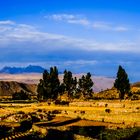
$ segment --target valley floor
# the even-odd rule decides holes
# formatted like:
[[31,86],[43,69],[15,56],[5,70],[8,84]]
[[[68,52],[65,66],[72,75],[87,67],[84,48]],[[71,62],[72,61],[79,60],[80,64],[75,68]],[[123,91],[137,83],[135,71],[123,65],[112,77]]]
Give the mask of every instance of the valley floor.
[[[59,137],[61,133],[61,138],[65,137],[66,139],[70,138],[72,140],[92,140],[95,138],[102,139],[102,135],[104,135],[110,139],[113,137],[108,134],[112,133],[116,137],[121,134],[120,138],[127,137],[134,137],[139,138],[140,136],[138,135],[140,131],[139,126],[140,128],[140,100],[134,101],[129,101],[109,100],[101,100],[99,101],[95,100],[92,101],[79,101],[71,102],[68,106],[56,105],[52,102],[49,106],[47,102],[37,103],[0,103],[0,126],[5,126],[13,128],[16,130],[16,128],[20,128],[20,121],[28,119],[32,116],[36,122],[32,124],[32,129],[27,131],[23,133],[19,132],[9,133],[9,137],[6,133],[6,138],[19,139],[23,138],[27,139],[31,139],[31,137],[38,139],[40,139],[35,136],[40,135],[48,134],[47,135],[48,140],[50,139]],[[53,117],[49,121],[49,114],[51,113]]]
[[109,123],[122,124],[122,126],[127,126],[125,127],[134,126],[140,126],[140,101],[121,101],[108,100],[104,101],[100,101],[78,102],[72,102],[68,105],[70,106],[64,106],[54,105],[53,103],[50,105],[47,104],[47,102],[41,103],[21,104],[0,104],[0,116],[3,116],[10,113],[15,113],[21,111],[26,112],[24,113],[34,112],[40,109],[48,111],[51,110],[57,110],[61,112],[60,114],[57,114],[57,116],[61,116],[75,118],[79,118],[83,119]]

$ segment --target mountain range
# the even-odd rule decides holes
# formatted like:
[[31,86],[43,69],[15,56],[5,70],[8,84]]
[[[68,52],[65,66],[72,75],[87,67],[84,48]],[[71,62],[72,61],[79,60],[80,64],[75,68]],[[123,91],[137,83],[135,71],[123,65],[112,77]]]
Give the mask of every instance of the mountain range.
[[36,66],[30,65],[26,67],[10,67],[6,66],[1,69],[0,72],[0,73],[13,74],[29,73],[42,73],[45,69],[43,67],[39,66]]

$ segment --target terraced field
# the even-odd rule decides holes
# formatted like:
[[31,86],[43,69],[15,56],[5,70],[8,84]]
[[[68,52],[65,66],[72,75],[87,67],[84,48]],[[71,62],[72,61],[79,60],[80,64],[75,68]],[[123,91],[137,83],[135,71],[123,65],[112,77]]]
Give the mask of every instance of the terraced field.
[[[49,106],[47,102],[42,103],[20,104],[6,104],[0,103],[0,118],[1,120],[0,125],[8,126],[13,128],[20,127],[20,123],[23,120],[32,120],[33,124],[32,123],[32,128],[22,133],[21,132],[11,131],[6,138],[9,139],[19,139],[23,138],[27,139],[27,137],[31,139],[32,136],[35,140],[35,135],[41,137],[48,135],[51,139],[52,135],[49,135],[56,132],[63,134],[63,131],[67,135],[73,133],[76,138],[82,139],[82,136],[87,137],[88,140],[88,135],[92,138],[97,138],[101,132],[107,129],[111,130],[126,129],[131,129],[135,128],[140,127],[140,101],[117,101],[106,100],[102,101],[87,101],[83,102],[83,101],[72,102],[68,105],[56,105],[52,102]],[[98,134],[94,133],[95,135],[88,134],[86,133],[90,131],[94,131],[98,129]],[[79,132],[79,130],[83,132]]]

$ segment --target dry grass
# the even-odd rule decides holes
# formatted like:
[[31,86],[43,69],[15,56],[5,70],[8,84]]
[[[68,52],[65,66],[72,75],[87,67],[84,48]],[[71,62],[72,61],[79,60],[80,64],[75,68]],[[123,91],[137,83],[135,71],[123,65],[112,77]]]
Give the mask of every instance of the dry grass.
[[[121,124],[127,126],[127,127],[140,126],[140,101],[120,101],[122,102],[115,100],[117,101],[109,101],[105,100],[107,101],[100,101],[80,102],[75,102],[70,104],[70,106],[56,106],[54,105],[48,106],[47,103],[33,103],[29,105],[25,104],[13,104],[13,107],[9,106],[9,104],[5,104],[4,107],[0,108],[0,114],[3,115],[10,113],[19,112],[17,111],[22,111],[26,113],[33,112],[39,109],[46,110],[46,111],[51,110],[60,110],[62,114],[58,114],[58,116],[62,116],[74,118],[81,117],[79,118],[84,119],[98,121],[113,123]],[[104,110],[108,109],[112,110],[108,113]],[[84,113],[80,112],[83,111],[84,111]],[[3,105],[1,104],[0,104],[1,106]],[[107,103],[107,108],[106,106]]]

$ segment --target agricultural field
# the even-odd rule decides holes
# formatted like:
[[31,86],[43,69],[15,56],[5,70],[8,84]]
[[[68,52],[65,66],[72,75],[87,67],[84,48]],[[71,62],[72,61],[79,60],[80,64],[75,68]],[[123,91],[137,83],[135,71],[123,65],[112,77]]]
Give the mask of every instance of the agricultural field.
[[[0,126],[11,127],[8,134],[4,134],[6,138],[19,139],[23,138],[27,139],[27,137],[41,139],[48,137],[48,139],[52,139],[54,137],[53,133],[59,136],[59,135],[64,133],[66,135],[64,139],[73,139],[71,140],[78,139],[88,140],[97,139],[111,139],[113,135],[109,136],[110,131],[115,134],[116,139],[119,139],[127,137],[132,137],[135,135],[140,138],[138,134],[140,131],[139,126],[140,128],[140,100],[135,101],[131,101],[127,100],[126,101],[112,100],[93,100],[91,101],[75,101],[65,105],[54,104],[53,102],[47,103],[48,102],[34,103],[0,103]],[[27,130],[22,131],[21,126],[26,123],[28,124],[25,128],[27,127]],[[27,126],[30,126],[28,121],[32,121],[32,126],[28,128]],[[120,135],[120,138],[117,136],[116,131],[120,134],[123,133],[123,135]],[[23,132],[23,135],[19,135]]]

